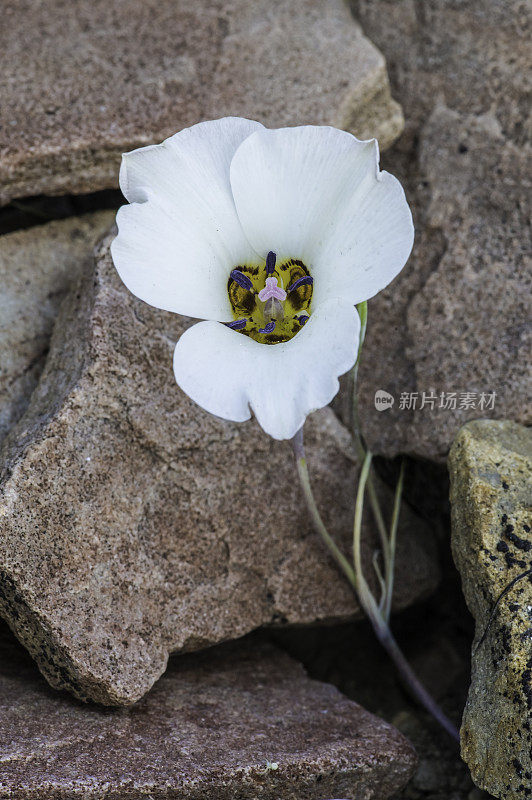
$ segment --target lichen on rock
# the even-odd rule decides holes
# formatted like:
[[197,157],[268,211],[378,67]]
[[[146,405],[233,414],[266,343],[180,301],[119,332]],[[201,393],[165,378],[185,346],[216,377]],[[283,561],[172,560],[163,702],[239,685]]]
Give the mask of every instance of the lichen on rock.
[[461,730],[462,753],[477,784],[493,794],[506,800],[521,800],[532,795],[532,507],[532,431],[513,422],[480,420],[465,424],[456,438],[449,456],[451,486],[453,555],[461,574],[466,601],[476,621],[476,633],[473,645],[472,680]]

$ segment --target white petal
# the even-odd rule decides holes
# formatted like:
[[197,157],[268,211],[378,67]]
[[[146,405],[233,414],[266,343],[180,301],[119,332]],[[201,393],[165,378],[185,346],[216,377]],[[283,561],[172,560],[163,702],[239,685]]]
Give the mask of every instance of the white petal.
[[186,315],[209,319],[231,320],[232,314],[227,294],[227,282],[230,271],[235,265],[250,260],[255,255],[244,234],[236,213],[229,180],[230,163],[237,148],[250,133],[262,127],[259,123],[239,118],[226,118],[197,124],[174,135],[162,144],[138,149],[124,155],[120,172],[120,186],[131,205],[122,207],[117,214],[118,234],[111,247],[113,259],[121,278],[133,294],[156,307]]
[[272,250],[282,257],[300,258],[309,266],[314,277],[313,303],[319,305],[326,297],[339,296],[354,303],[368,299],[389,283],[403,267],[411,251],[414,233],[411,214],[401,186],[393,176],[378,170],[378,147],[375,140],[359,141],[349,133],[328,127],[303,127],[256,131],[240,145],[231,163],[231,183],[237,211],[246,235],[256,250],[262,254]]
[[276,439],[291,439],[303,424],[308,414],[328,404],[339,390],[338,377],[353,366],[357,354],[360,324],[358,314],[352,305],[337,298],[323,304],[313,313],[304,328],[289,342],[273,345],[261,344],[216,322],[201,322],[188,329],[177,342],[174,357],[174,370],[177,382],[186,394],[207,411],[225,419],[239,422],[249,419],[251,408],[264,431]]

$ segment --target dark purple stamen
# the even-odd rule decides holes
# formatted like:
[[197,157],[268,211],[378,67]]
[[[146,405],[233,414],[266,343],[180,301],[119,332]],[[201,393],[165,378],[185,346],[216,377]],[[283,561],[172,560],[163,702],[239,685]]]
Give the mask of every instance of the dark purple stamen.
[[263,329],[259,329],[259,333],[270,333],[275,329],[276,323],[275,321],[270,321]]
[[295,316],[295,318],[302,326],[305,325],[309,318],[309,316],[307,315],[298,315],[300,316]]
[[249,291],[253,291],[253,285],[250,279],[244,274],[238,270],[234,269],[230,274],[230,277],[239,285],[243,288]]
[[304,285],[313,285],[313,278],[310,276],[304,276],[295,281],[286,291],[289,293],[294,290]]
[[272,250],[267,254],[266,261],[266,271],[267,275],[271,275],[274,271],[276,263],[276,255]]
[[228,323],[224,323],[226,326],[234,330],[239,330],[245,328],[247,323],[246,319],[241,319]]

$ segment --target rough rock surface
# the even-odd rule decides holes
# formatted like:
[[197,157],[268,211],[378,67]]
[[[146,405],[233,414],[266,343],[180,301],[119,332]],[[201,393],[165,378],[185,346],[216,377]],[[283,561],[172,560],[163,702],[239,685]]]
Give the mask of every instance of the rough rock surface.
[[9,0],[2,6],[3,22],[0,32],[0,95],[0,203],[21,195],[85,192],[117,185],[120,153],[140,145],[157,142],[180,129],[201,120],[233,114],[258,119],[270,126],[311,123],[342,126],[363,138],[377,135],[383,148],[389,145],[403,129],[401,108],[391,99],[384,59],[352,19],[342,0],[271,0],[147,0],[136,4],[126,0],[82,0],[74,5],[55,0],[37,4],[31,0]]
[[0,797],[12,800],[59,800],[81,796],[86,800],[137,798],[196,800],[279,800],[321,800],[325,797],[348,797],[360,800],[384,800],[407,782],[417,761],[412,747],[398,731],[341,695],[334,687],[308,679],[300,665],[271,646],[252,642],[224,646],[200,655],[186,656],[172,661],[166,674],[148,696],[132,709],[111,711],[82,707],[72,699],[52,692],[14,641],[0,634]]
[[[4,441],[0,482],[0,610],[53,685],[72,689],[78,696],[109,704],[127,704],[141,697],[165,669],[168,652],[195,649],[239,636],[260,625],[285,622],[298,623],[347,617],[357,610],[351,592],[311,530],[300,495],[289,444],[271,441],[254,422],[234,425],[211,416],[191,402],[175,384],[171,366],[174,343],[189,322],[182,317],[158,311],[133,298],[121,284],[110,259],[107,240],[99,250],[95,272],[88,271],[65,304],[56,325],[46,366],[26,414]],[[345,455],[346,433],[329,408],[308,420],[308,451],[319,503],[333,531],[348,549],[356,480],[355,467]],[[396,607],[401,608],[433,589],[438,578],[426,525],[405,509],[399,541]],[[375,539],[367,523],[366,559],[371,560]]]
[[83,268],[89,263],[92,250],[111,224],[114,214],[110,210],[52,223],[0,237],[0,414],[0,441],[24,412],[43,368],[53,327],[61,302]]
[[532,431],[514,423],[482,420],[469,423],[459,432],[449,455],[453,530],[452,537],[454,558],[461,573],[466,601],[476,620],[476,634],[473,646],[472,681],[461,729],[462,753],[478,785],[505,800],[522,800],[532,795],[532,573],[532,542]]
[[[296,630],[276,629],[271,635],[290,655],[303,663],[312,678],[334,684],[341,692],[398,728],[414,744],[418,757],[418,765],[415,773],[403,790],[393,796],[393,800],[493,800],[492,796],[483,792],[474,786],[467,766],[460,757],[456,744],[430,716],[405,693],[403,685],[391,660],[385,656],[369,624],[364,621],[323,628],[305,626]],[[465,604],[457,571],[453,566],[444,575],[438,591],[430,598],[395,618],[393,622],[394,633],[415,673],[448,716],[459,726],[470,683],[470,649],[474,626]]]
[[[401,179],[414,212],[416,239],[413,254],[399,279],[369,303],[368,336],[360,371],[362,397],[360,405],[365,435],[374,451],[390,456],[402,451],[443,462],[458,428],[469,419],[482,417],[507,418],[524,423],[531,419],[530,394],[527,384],[530,343],[530,317],[526,302],[530,294],[530,223],[527,215],[530,193],[530,147],[527,120],[530,109],[529,34],[530,6],[524,2],[509,4],[501,0],[466,3],[455,0],[352,0],[352,6],[364,29],[386,56],[393,92],[405,109],[406,133],[383,160],[383,165]],[[375,390],[383,389],[395,396],[394,408],[380,413],[374,406]],[[401,393],[418,393],[416,411],[400,407]],[[442,393],[456,393],[457,409],[438,409]],[[421,410],[422,392],[436,394],[435,409],[430,402]],[[493,410],[484,404],[493,391],[496,395]],[[475,393],[474,400],[462,396],[466,392]]]

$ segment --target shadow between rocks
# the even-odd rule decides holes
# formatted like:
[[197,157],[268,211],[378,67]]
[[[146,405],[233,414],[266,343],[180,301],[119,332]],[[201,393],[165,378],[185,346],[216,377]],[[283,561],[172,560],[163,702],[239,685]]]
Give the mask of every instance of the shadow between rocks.
[[[392,664],[376,640],[369,623],[361,622],[325,628],[287,629],[270,633],[273,641],[303,663],[312,678],[334,684],[350,698],[394,725],[412,741],[419,755],[419,764],[412,782],[392,800],[490,800],[490,796],[475,787],[456,746],[431,718],[413,702],[401,684]],[[392,619],[392,627],[398,641],[417,674],[455,724],[459,727],[470,681],[470,652],[474,623],[463,598],[459,576],[454,566],[447,546],[443,581],[438,591],[427,601],[402,612]]]
[[117,209],[125,202],[121,192],[117,189],[110,189],[87,194],[55,196],[41,195],[12,201],[0,210],[0,236],[15,231],[26,229],[52,221],[79,216],[90,212],[111,209]]

